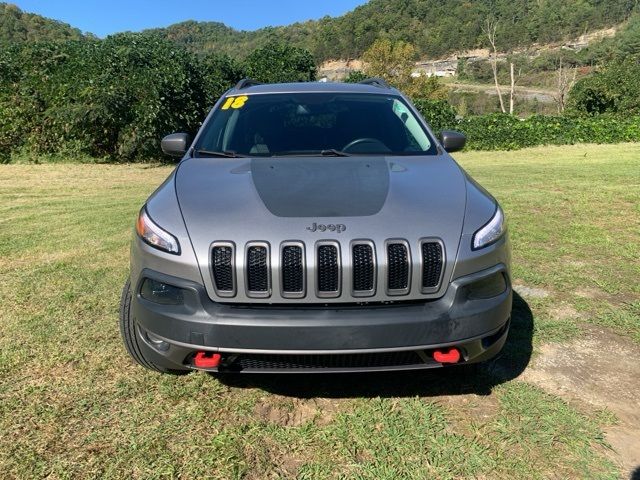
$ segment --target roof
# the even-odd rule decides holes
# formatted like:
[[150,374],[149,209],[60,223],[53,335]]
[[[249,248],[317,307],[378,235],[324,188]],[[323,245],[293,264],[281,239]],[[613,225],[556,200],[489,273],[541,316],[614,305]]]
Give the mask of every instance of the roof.
[[278,93],[318,93],[322,92],[333,93],[360,93],[383,94],[398,94],[397,90],[393,88],[385,88],[378,86],[364,84],[354,83],[324,82],[299,82],[296,83],[258,84],[251,85],[240,89],[234,88],[229,93],[257,94]]

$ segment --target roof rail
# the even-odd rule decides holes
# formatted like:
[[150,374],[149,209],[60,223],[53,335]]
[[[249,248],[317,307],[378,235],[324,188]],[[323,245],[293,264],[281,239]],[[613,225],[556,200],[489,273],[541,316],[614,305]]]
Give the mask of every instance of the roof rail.
[[358,83],[366,85],[370,85],[382,88],[391,88],[387,82],[383,79],[378,77],[374,77],[372,78],[368,78],[359,82]]
[[241,80],[236,84],[235,89],[240,90],[251,86],[263,84],[261,83],[249,78],[245,78]]

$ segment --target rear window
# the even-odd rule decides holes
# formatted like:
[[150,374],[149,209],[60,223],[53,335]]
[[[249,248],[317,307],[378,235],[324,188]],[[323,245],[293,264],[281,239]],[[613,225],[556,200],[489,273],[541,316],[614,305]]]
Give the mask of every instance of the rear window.
[[319,155],[330,150],[352,154],[385,155],[427,155],[436,153],[435,143],[401,97],[390,95],[372,94],[310,93],[234,95],[224,99],[205,127],[196,149],[220,152],[233,152],[241,155],[254,156]]

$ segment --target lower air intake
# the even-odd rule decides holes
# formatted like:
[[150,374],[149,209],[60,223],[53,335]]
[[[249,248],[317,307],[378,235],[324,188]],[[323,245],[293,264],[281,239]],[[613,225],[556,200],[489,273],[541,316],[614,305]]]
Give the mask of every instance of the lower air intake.
[[249,354],[238,355],[233,362],[226,367],[231,370],[283,370],[316,369],[355,369],[378,368],[401,366],[420,365],[426,362],[414,351],[403,351],[401,352],[392,352],[357,354],[295,355]]

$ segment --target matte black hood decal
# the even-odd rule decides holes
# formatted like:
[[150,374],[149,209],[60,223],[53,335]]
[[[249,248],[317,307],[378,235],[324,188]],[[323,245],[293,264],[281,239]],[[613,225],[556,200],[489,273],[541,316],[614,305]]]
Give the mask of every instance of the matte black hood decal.
[[274,215],[281,217],[324,217],[367,216],[374,215],[380,211],[386,200],[389,190],[389,167],[384,157],[355,157],[341,158],[325,157],[320,158],[306,157],[304,158],[257,158],[251,160],[251,171],[254,184],[260,197],[269,211]]

